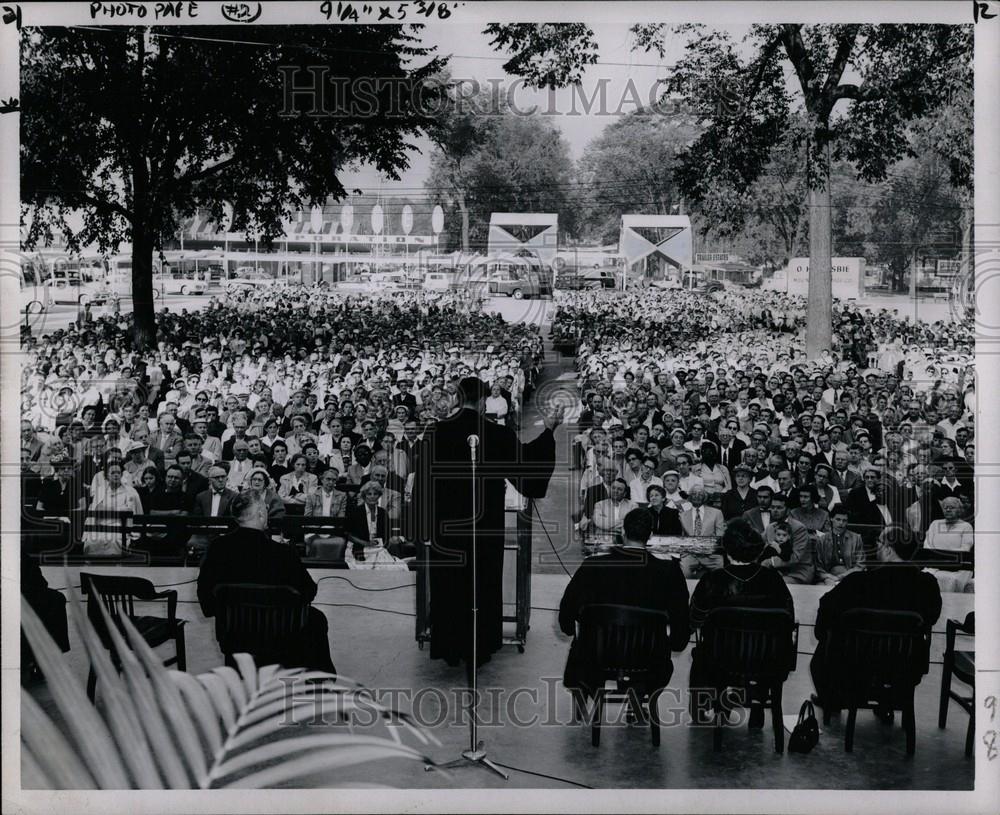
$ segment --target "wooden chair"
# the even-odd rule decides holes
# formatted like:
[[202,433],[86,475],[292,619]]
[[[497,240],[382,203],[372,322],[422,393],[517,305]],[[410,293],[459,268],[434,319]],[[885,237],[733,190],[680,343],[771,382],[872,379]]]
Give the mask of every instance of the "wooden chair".
[[[944,651],[938,723],[939,728],[945,728],[950,700],[954,700],[969,716],[965,746],[965,755],[971,758],[973,751],[973,743],[975,728],[975,651],[956,650],[956,637],[959,633],[969,636],[975,635],[975,612],[969,612],[964,621],[949,619],[946,624],[946,647]],[[967,696],[951,690],[952,676],[969,686],[970,692]]]
[[216,607],[216,637],[227,664],[235,666],[232,655],[236,653],[250,653],[258,665],[279,664],[288,667],[298,667],[305,664],[306,646],[304,636],[310,605],[298,591],[289,587],[246,583],[219,584],[215,589]]
[[[150,647],[156,647],[170,640],[174,641],[176,650],[175,655],[165,661],[164,665],[176,664],[179,670],[186,671],[185,630],[185,621],[176,618],[177,590],[157,592],[152,582],[143,578],[80,573],[82,592],[88,597],[87,610],[89,619],[98,633],[104,646],[109,649],[114,665],[120,669],[120,662],[98,604],[103,604],[121,631],[121,617],[126,614]],[[167,617],[136,616],[134,606],[134,600],[145,601],[167,600]],[[87,685],[88,697],[93,701],[96,691],[96,673],[91,665]]]
[[837,664],[839,673],[844,679],[840,692],[848,712],[844,751],[852,753],[857,709],[884,709],[901,710],[906,738],[907,755],[915,752],[915,720],[914,703],[915,689],[929,669],[930,633],[919,613],[860,608],[845,612],[824,645],[832,650],[828,655],[828,664]]
[[[652,685],[652,677],[671,664],[669,616],[666,612],[624,605],[596,604],[583,607],[577,639],[587,663],[599,666],[605,680],[615,680],[617,689],[608,691],[601,687],[597,692],[591,718],[593,747],[600,745],[600,731],[605,703],[629,703],[636,718],[641,721],[645,719],[644,705],[648,712],[653,747],[661,744],[657,701],[663,689]],[[584,708],[583,693],[574,691],[575,710],[578,718]]]
[[782,690],[789,673],[795,669],[797,660],[798,625],[790,614],[784,610],[749,607],[717,607],[709,613],[699,635],[699,648],[704,650],[703,657],[706,661],[706,668],[715,679],[713,750],[720,751],[722,744],[723,718],[722,700],[728,688],[743,688],[749,699],[756,697],[770,708],[776,753],[784,753],[784,727],[782,709]]

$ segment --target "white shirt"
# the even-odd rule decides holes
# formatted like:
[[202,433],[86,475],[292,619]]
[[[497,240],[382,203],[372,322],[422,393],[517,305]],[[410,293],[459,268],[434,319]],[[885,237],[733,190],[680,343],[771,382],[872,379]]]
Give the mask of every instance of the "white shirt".
[[616,504],[610,499],[605,499],[596,503],[594,512],[593,525],[600,532],[621,532],[624,518],[629,512],[637,507],[636,503],[626,498]]
[[213,491],[212,496],[212,502],[211,506],[210,515],[214,517],[219,515],[220,505],[221,501],[222,493],[217,493]]
[[325,491],[321,491],[321,515],[328,517],[332,514],[331,510],[334,497],[334,492],[326,493]]
[[663,486],[662,479],[654,475],[647,481],[643,481],[641,476],[637,476],[629,482],[631,500],[639,504],[646,505],[648,502],[646,490],[652,485]]
[[249,457],[241,461],[235,459],[231,462],[226,484],[231,489],[238,490],[243,484],[245,477],[253,468],[254,464]]
[[699,487],[704,488],[704,482],[701,477],[693,473],[680,478],[678,484],[680,490],[686,493],[690,493],[694,487]]
[[679,512],[683,512],[691,508],[692,505],[681,496],[679,491],[672,493],[666,493],[664,500],[664,505],[678,510]]
[[958,519],[949,526],[947,521],[943,519],[937,519],[930,524],[926,533],[925,546],[929,549],[943,551],[970,551],[974,542],[974,529],[968,522]]

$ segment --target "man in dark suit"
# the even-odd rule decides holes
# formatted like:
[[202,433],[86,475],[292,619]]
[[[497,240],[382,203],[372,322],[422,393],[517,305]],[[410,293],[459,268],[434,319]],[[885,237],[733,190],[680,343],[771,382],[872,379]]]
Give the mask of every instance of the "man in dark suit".
[[[191,512],[192,516],[209,517],[231,517],[231,504],[239,494],[226,487],[227,471],[222,466],[213,466],[209,469],[208,478],[210,487],[197,495],[193,502]],[[207,548],[210,540],[206,535],[196,534],[190,539],[189,544],[196,554],[202,554]]]
[[597,503],[603,500],[611,498],[611,485],[618,476],[618,469],[611,460],[605,459],[599,463],[599,469],[601,476],[601,482],[590,487],[583,493],[581,512],[581,518],[592,518]]
[[420,456],[426,456],[428,442],[420,432],[420,426],[417,419],[411,418],[404,423],[403,432],[403,437],[396,446],[398,450],[404,453],[407,459],[407,473],[417,472]]
[[[261,516],[250,495],[235,495],[231,502],[231,510],[239,525],[238,529],[218,537],[210,544],[199,573],[197,593],[202,610],[206,617],[215,616],[218,610],[214,591],[221,583],[251,583],[289,587],[299,592],[304,602],[313,601],[318,587],[301,562],[295,548],[272,540],[260,526]],[[327,619],[319,609],[310,608],[301,644],[292,644],[291,651],[298,651],[297,663],[286,667],[299,667],[336,673],[330,654]]]
[[182,450],[177,456],[176,463],[182,474],[182,488],[185,498],[185,504],[190,512],[198,495],[209,488],[208,478],[192,469],[193,459],[192,454],[186,450]]
[[[618,604],[665,611],[669,614],[670,648],[678,653],[686,648],[689,635],[688,610],[688,589],[681,570],[674,559],[661,560],[644,551],[652,530],[652,516],[646,508],[637,508],[626,514],[623,523],[623,545],[614,547],[606,554],[586,558],[568,584],[560,601],[559,626],[565,634],[575,637],[577,625],[586,606],[596,604]],[[568,689],[585,697],[595,695],[597,689],[604,686],[601,666],[590,662],[575,638],[568,655],[563,682]],[[645,690],[651,692],[666,686],[674,669],[667,653],[663,654],[663,662]]]
[[750,486],[752,472],[748,466],[739,463],[732,470],[735,486],[723,494],[721,500],[720,508],[726,521],[741,515],[758,505],[756,493]]
[[411,391],[412,385],[412,381],[408,379],[402,378],[396,383],[399,389],[398,393],[392,395],[392,406],[404,405],[410,409],[410,415],[415,415],[417,408],[416,396]]
[[734,470],[741,461],[743,452],[746,448],[746,444],[735,436],[740,426],[734,418],[720,423],[718,433],[720,456],[720,463],[729,469],[731,475],[735,474]]
[[847,451],[839,450],[834,453],[834,466],[831,478],[831,484],[838,489],[842,496],[846,496],[853,488],[861,483],[862,479],[860,475],[854,470],[849,468],[849,455]]
[[[865,570],[846,575],[831,589],[821,597],[815,625],[815,634],[818,644],[810,668],[817,694],[813,701],[825,708],[836,710],[843,707],[843,701],[836,693],[850,677],[844,677],[840,666],[842,662],[838,648],[838,625],[842,615],[851,609],[866,608],[917,612],[922,618],[925,629],[929,631],[940,615],[942,606],[941,593],[936,579],[911,562],[919,547],[915,537],[902,528],[893,528],[879,539],[876,550],[876,561]],[[891,708],[880,715],[887,719],[891,717]]]
[[768,485],[761,485],[756,488],[756,506],[746,511],[742,517],[762,536],[771,522],[771,502],[774,491]]

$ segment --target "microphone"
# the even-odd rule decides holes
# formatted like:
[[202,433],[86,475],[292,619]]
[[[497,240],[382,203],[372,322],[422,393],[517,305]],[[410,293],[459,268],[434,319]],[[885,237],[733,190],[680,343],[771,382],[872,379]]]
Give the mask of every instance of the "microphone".
[[474,434],[470,434],[467,438],[467,442],[470,448],[470,455],[473,462],[476,460],[476,451],[480,442],[478,435]]

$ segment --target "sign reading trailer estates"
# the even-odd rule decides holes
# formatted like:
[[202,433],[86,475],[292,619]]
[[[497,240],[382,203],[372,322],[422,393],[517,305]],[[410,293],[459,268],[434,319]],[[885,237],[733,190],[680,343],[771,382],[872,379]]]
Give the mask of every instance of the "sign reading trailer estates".
[[[865,259],[858,257],[833,257],[832,262],[832,293],[835,298],[846,299],[862,297],[864,292]],[[766,288],[795,295],[808,295],[809,258],[792,258],[786,269],[777,271],[772,279],[764,284]]]

